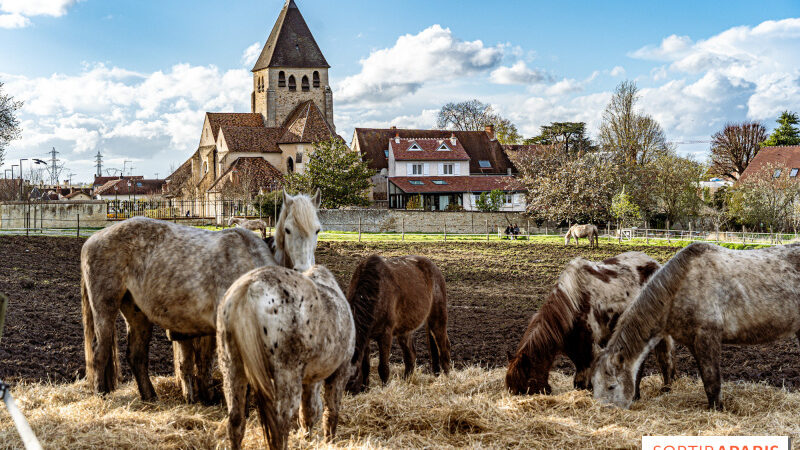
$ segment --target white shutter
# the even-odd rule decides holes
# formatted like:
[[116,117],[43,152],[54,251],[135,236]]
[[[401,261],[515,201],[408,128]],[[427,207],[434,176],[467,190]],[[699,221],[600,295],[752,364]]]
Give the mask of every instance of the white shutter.
[[412,176],[412,167],[413,167],[412,163],[408,163],[407,161],[406,166],[406,170],[407,176]]
[[438,163],[438,175],[444,175],[444,163]]
[[430,172],[430,164],[428,163],[424,163],[423,166],[423,172],[424,176],[429,176]]
[[455,164],[454,162],[454,175],[458,176],[459,174],[460,176],[460,167],[461,163],[460,162],[456,162]]

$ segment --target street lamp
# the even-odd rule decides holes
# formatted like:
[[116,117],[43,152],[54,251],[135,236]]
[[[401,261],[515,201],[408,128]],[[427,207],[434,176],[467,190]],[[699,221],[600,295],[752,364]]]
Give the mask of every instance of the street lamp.
[[23,176],[22,161],[29,160],[26,158],[22,158],[18,161],[20,161],[19,168],[20,166],[20,183],[19,194],[20,202],[23,198],[23,185],[24,183]]

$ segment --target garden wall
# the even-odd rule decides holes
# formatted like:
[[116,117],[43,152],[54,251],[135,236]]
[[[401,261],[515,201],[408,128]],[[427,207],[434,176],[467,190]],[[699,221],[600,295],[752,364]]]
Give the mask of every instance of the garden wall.
[[69,202],[6,202],[0,203],[0,229],[23,228],[75,228],[80,215],[80,227],[104,227],[109,223],[107,216],[107,205],[105,201],[71,201]]
[[[442,233],[446,227],[447,233],[469,233],[482,234],[487,232],[487,224],[491,232],[496,233],[498,227],[502,230],[510,224],[516,223],[521,229],[528,227],[528,220],[522,213],[506,212],[489,213],[475,212],[437,212],[379,209],[338,209],[336,210],[320,210],[319,215],[324,229],[334,231],[358,231],[360,222],[362,232],[402,232],[404,228],[406,232]],[[530,226],[535,226],[534,222],[530,220]]]

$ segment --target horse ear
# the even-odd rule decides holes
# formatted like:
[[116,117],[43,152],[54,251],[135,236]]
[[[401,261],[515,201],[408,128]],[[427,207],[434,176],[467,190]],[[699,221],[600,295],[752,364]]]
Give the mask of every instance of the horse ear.
[[321,192],[319,188],[317,188],[315,193],[311,200],[315,207],[318,209],[320,205],[321,201]]
[[283,203],[286,207],[287,206],[291,205],[292,201],[292,197],[287,193],[285,187],[283,190]]

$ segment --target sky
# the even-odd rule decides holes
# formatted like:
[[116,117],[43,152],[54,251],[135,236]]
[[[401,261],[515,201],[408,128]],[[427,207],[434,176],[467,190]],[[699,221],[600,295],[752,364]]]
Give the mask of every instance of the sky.
[[[525,137],[537,135],[541,126],[554,121],[584,121],[595,136],[614,86],[626,79],[635,81],[640,89],[640,109],[656,118],[680,153],[706,160],[711,135],[729,122],[758,120],[771,130],[781,110],[800,111],[800,1],[698,1],[642,2],[604,1],[431,1],[295,0],[329,64],[336,130],[349,142],[356,127],[434,128],[436,112],[447,102],[477,99],[489,104],[514,122]],[[250,112],[251,68],[279,13],[284,0],[172,0],[168,1],[48,0],[0,0],[0,77],[4,92],[25,103],[19,114],[23,138],[11,142],[1,172],[22,158],[43,158],[55,146],[73,181],[91,181],[95,154],[102,152],[106,168],[133,168],[133,174],[163,178],[196,151],[205,112]]]

